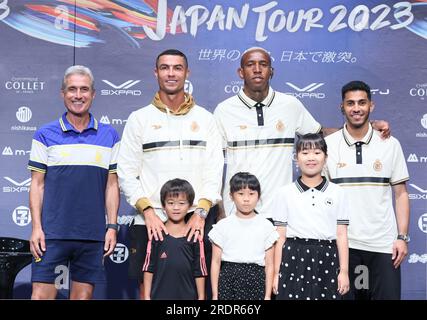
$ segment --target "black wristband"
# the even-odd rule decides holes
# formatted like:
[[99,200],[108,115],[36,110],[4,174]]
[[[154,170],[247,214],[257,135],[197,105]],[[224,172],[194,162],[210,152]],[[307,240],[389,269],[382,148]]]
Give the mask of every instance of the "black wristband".
[[143,214],[146,210],[150,209],[154,209],[153,208],[152,206],[148,206],[146,207],[142,210]]
[[119,225],[117,224],[107,224],[106,227],[108,229],[113,229],[117,231],[119,231]]

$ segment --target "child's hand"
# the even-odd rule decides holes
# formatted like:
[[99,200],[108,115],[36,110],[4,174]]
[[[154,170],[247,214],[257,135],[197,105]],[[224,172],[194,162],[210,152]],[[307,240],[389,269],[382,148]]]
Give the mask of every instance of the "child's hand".
[[339,275],[338,276],[338,289],[337,287],[338,292],[342,295],[346,294],[349,290],[350,287],[349,280],[348,272],[340,271]]
[[277,295],[278,293],[278,287],[279,277],[278,273],[276,274],[274,274],[273,279],[273,285],[272,290],[273,294]]

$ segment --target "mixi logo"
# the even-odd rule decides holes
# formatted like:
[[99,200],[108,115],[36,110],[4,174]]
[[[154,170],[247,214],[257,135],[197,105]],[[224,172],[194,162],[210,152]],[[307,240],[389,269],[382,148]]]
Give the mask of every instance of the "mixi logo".
[[44,81],[40,81],[39,78],[35,77],[12,77],[10,80],[5,82],[5,88],[6,90],[15,91],[15,93],[22,94],[32,94],[37,93],[43,91],[45,87],[45,83]]
[[15,224],[16,224],[19,226],[25,226],[31,223],[31,217],[30,210],[28,207],[24,206],[18,206],[20,207],[15,208],[12,214],[12,218]]
[[301,99],[306,98],[324,99],[326,97],[325,93],[321,92],[315,91],[316,90],[323,86],[326,83],[312,83],[304,87],[300,87],[290,82],[286,82],[286,84],[290,87],[296,91],[292,92],[285,92],[285,93]]
[[2,155],[5,156],[26,156],[32,151],[28,150],[18,149],[13,150],[12,147],[8,146],[6,146],[3,148]]
[[99,122],[105,124],[110,125],[125,125],[127,121],[127,118],[126,120],[117,118],[112,118],[110,121],[110,118],[106,115],[102,115]]
[[124,262],[128,259],[129,254],[129,250],[128,249],[125,245],[121,243],[117,243],[115,248],[112,254],[109,256],[112,262],[119,264],[123,263]]
[[105,80],[101,80],[111,88],[107,89],[102,89],[101,91],[101,95],[110,96],[120,96],[125,95],[136,96],[140,96],[142,95],[142,91],[137,89],[136,90],[130,89],[132,88],[142,80],[128,80],[118,85],[104,79]]
[[407,161],[409,163],[427,163],[427,156],[420,156],[414,153],[412,153],[408,156]]

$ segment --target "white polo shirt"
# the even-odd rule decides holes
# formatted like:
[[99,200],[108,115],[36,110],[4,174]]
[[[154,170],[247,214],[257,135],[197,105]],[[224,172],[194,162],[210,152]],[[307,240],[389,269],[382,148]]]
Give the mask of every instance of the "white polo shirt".
[[229,196],[229,181],[235,173],[244,171],[255,175],[260,181],[262,194],[256,209],[261,215],[268,218],[272,217],[272,195],[280,187],[292,182],[292,155],[296,133],[303,134],[317,132],[322,128],[314,119],[299,100],[292,96],[277,92],[270,88],[268,96],[262,101],[262,105],[251,99],[241,90],[238,95],[232,97],[220,103],[214,111],[214,115],[223,138],[227,164],[223,198],[226,216],[234,211],[234,205]]
[[403,152],[399,141],[392,137],[384,140],[369,126],[369,130],[361,141],[354,140],[345,127],[326,138],[328,147],[327,174],[330,180],[347,189],[349,201],[346,209],[350,212],[351,224],[348,231],[349,243],[350,248],[375,252],[392,253],[393,242],[397,237],[397,224],[393,207],[392,190],[391,186],[409,180],[408,172]]
[[324,177],[321,184],[313,188],[306,186],[299,177],[295,182],[280,188],[275,195],[274,200],[274,209],[273,218],[275,226],[287,226],[286,234],[287,238],[293,237],[326,240],[335,240],[337,232],[337,225],[349,225],[348,209],[346,211],[346,197],[345,190],[337,185],[328,181]]
[[240,263],[255,263],[261,266],[265,266],[265,251],[272,247],[280,236],[271,222],[258,214],[250,218],[240,218],[234,213],[229,216],[221,220],[213,226],[212,230],[208,234],[210,241],[214,243],[222,249],[221,261]]

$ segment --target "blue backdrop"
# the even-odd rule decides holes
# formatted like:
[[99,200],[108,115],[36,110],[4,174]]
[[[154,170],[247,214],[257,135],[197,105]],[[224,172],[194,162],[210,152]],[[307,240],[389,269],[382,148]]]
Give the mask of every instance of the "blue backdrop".
[[[238,92],[242,84],[236,73],[242,52],[250,46],[262,46],[272,53],[275,75],[271,83],[275,89],[299,97],[317,120],[327,127],[339,127],[344,123],[339,109],[341,85],[351,80],[359,79],[370,83],[376,108],[371,118],[389,120],[393,134],[401,141],[411,176],[408,186],[411,204],[411,211],[409,255],[402,268],[402,291],[404,299],[426,299],[427,249],[427,147],[427,62],[427,1],[355,1],[333,0],[319,1],[295,0],[281,1],[255,0],[251,1],[199,0],[174,1],[170,0],[95,0],[91,1],[75,0],[48,1],[28,0],[0,1],[0,93],[1,97],[0,120],[0,184],[0,235],[28,239],[32,230],[28,202],[30,174],[26,169],[32,136],[38,127],[58,117],[64,110],[60,87],[64,69],[73,64],[87,64],[95,74],[97,94],[92,111],[101,122],[110,123],[121,133],[129,113],[149,103],[158,87],[153,74],[155,56],[167,48],[178,48],[188,55],[191,72],[187,87],[199,104],[213,111],[218,102]],[[119,213],[119,243],[114,254],[106,261],[108,284],[96,288],[96,298],[136,298],[136,285],[127,279],[128,248],[127,231],[134,212],[123,197]],[[17,275],[15,297],[30,298],[30,266]],[[66,281],[61,297],[68,296]]]

